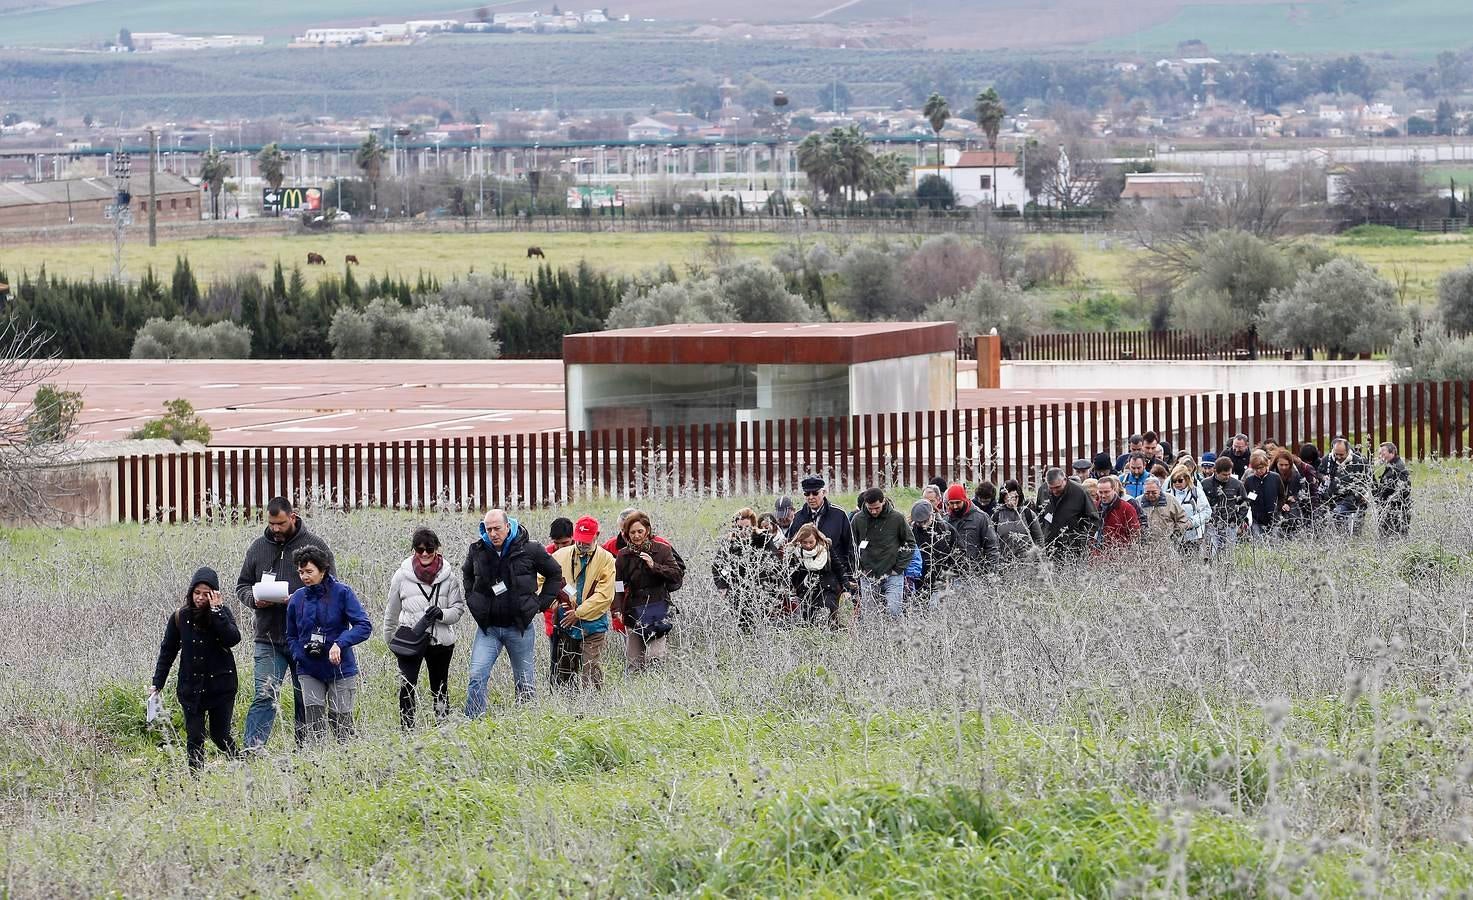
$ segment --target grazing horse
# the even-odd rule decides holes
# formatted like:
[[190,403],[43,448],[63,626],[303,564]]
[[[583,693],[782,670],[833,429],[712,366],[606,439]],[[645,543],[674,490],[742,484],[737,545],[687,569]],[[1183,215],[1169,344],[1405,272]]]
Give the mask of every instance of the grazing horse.
[[354,255],[350,254],[345,256],[345,264],[359,265],[359,259]]
[[545,252],[538,246],[531,246],[527,248],[526,255],[528,259],[535,257],[545,259]]
[[307,265],[326,265],[326,261],[323,255],[313,252],[307,252]]

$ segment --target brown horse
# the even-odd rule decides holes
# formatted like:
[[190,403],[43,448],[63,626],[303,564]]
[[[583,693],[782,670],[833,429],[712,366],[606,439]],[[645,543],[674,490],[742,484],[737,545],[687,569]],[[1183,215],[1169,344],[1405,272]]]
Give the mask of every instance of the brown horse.
[[313,252],[307,252],[307,265],[326,265],[326,261],[323,255]]
[[345,257],[345,264],[359,265],[359,259],[354,255],[350,254]]
[[526,255],[528,259],[535,257],[545,259],[545,252],[538,246],[531,246],[527,248]]

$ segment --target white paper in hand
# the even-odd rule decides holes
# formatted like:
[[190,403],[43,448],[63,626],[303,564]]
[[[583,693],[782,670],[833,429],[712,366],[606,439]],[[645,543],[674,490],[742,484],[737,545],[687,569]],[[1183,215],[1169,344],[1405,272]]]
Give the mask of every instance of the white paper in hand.
[[286,603],[289,596],[287,581],[263,581],[253,586],[253,597],[257,602],[278,603]]
[[163,708],[162,693],[151,693],[147,699],[146,704],[146,723],[154,723],[162,714]]

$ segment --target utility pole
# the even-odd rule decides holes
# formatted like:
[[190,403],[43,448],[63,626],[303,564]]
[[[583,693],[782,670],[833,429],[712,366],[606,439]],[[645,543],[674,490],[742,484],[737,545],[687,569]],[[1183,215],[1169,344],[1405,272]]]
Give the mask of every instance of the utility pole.
[[156,180],[158,136],[153,128],[149,127],[148,131],[149,139],[149,198],[148,221],[148,245],[152,247],[156,246],[157,240],[156,224],[157,208]]
[[115,191],[113,203],[104,208],[104,218],[112,222],[113,228],[114,251],[112,275],[114,283],[120,283],[124,274],[123,261],[124,231],[132,222],[131,197],[129,190],[131,167],[131,156],[122,150],[121,140],[114,155],[113,174]]

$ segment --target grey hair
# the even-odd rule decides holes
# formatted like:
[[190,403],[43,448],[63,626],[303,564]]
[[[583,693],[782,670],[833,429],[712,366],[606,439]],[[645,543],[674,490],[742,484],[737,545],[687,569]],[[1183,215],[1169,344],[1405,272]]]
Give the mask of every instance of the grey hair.
[[1062,469],[1057,467],[1050,467],[1045,474],[1045,483],[1050,485],[1055,484],[1065,479],[1066,476]]

